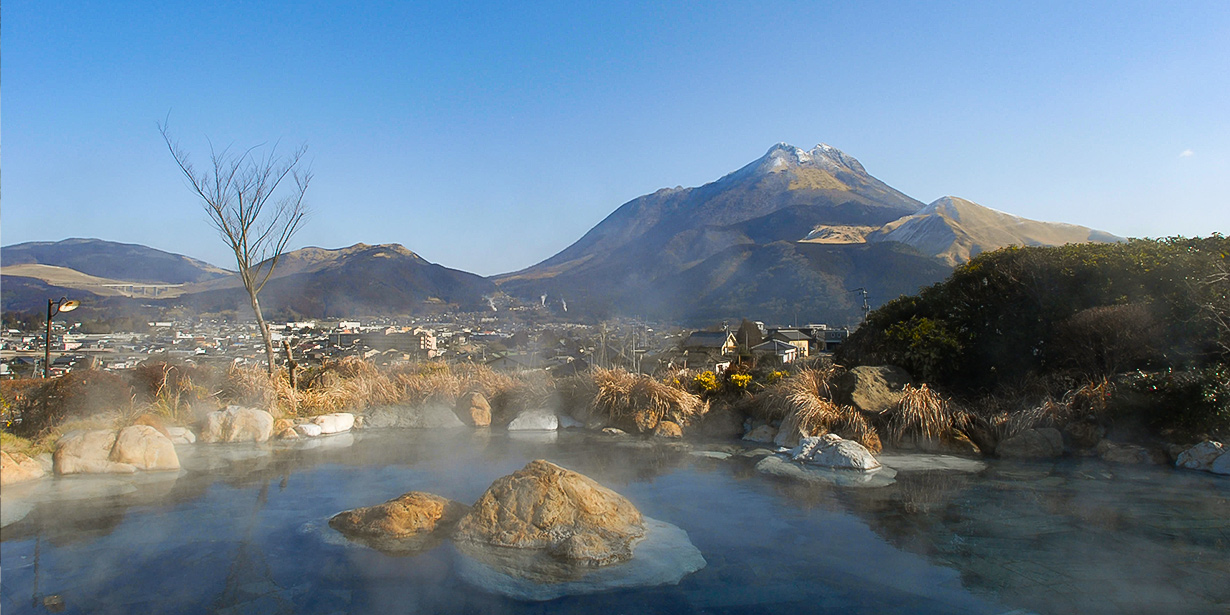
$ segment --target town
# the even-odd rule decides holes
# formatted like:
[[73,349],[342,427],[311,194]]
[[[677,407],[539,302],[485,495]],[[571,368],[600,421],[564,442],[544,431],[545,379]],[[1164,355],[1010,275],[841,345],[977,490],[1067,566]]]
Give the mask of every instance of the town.
[[[831,352],[850,334],[849,328],[815,324],[799,326],[767,326],[760,321],[722,322],[700,330],[627,319],[588,324],[498,318],[490,313],[436,314],[429,318],[387,318],[269,322],[271,337],[282,366],[289,360],[304,368],[347,357],[359,357],[381,367],[428,361],[483,364],[500,371],[543,370],[562,377],[594,367],[615,367],[651,375],[691,368],[723,373],[733,361],[750,360],[765,366],[784,365]],[[50,377],[77,369],[128,370],[146,361],[172,361],[224,367],[265,364],[262,338],[255,323],[213,316],[148,322],[140,331],[93,333],[80,321],[52,319],[50,330],[50,353],[46,348],[47,331],[7,328],[0,337],[0,378],[38,377],[44,374],[44,355],[51,356]]]

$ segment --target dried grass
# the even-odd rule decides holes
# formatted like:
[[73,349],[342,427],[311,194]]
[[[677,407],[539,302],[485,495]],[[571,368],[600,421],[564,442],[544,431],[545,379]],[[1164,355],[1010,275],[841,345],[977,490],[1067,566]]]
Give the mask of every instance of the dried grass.
[[833,401],[833,380],[840,372],[840,367],[830,365],[819,369],[809,368],[772,386],[759,396],[753,406],[753,412],[766,421],[781,419],[779,433],[796,434],[802,437],[833,433],[843,438],[858,442],[872,452],[879,452],[882,448],[880,437],[872,425],[853,406],[839,405]]
[[908,384],[904,387],[901,401],[893,408],[883,413],[889,442],[898,445],[909,440],[937,442],[963,426],[967,421],[965,413],[957,409],[924,384],[917,387]]
[[645,375],[631,373],[621,369],[599,369],[591,372],[594,393],[588,404],[588,415],[591,419],[596,417],[605,419],[608,424],[627,427],[642,433],[651,433],[661,421],[666,420],[685,426],[693,423],[707,412],[709,405],[698,396]]

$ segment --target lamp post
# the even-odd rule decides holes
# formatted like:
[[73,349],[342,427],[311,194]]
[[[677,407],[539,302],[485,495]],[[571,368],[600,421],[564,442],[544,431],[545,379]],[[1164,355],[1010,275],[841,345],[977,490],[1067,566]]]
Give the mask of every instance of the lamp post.
[[66,296],[57,300],[49,299],[46,324],[45,347],[43,378],[46,379],[50,377],[50,347],[51,325],[52,318],[57,314],[61,312],[68,312],[74,310],[80,305],[78,301],[74,300],[68,300]]

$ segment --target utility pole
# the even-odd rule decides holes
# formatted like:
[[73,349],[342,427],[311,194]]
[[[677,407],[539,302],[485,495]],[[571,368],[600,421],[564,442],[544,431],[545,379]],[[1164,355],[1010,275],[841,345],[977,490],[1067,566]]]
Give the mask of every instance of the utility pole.
[[864,287],[860,287],[849,292],[854,293],[862,293],[862,306],[863,316],[862,320],[865,321],[870,312],[870,308],[868,300],[868,290]]

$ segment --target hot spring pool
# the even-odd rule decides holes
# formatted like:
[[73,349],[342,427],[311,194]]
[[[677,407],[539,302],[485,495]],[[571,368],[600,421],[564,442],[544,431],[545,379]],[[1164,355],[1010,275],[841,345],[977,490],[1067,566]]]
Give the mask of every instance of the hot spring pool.
[[[990,462],[981,471],[937,470],[899,459],[895,483],[879,487],[841,486],[765,475],[755,470],[755,458],[699,455],[701,451],[738,452],[738,446],[641,442],[576,432],[517,436],[501,432],[363,431],[311,441],[312,448],[276,445],[203,445],[179,447],[184,470],[178,473],[56,478],[3,488],[4,527],[0,532],[0,611],[6,613],[455,613],[1222,613],[1230,611],[1230,479],[1202,473],[1070,459],[1055,463]],[[389,556],[343,539],[325,524],[332,514],[420,489],[470,504],[497,478],[540,457],[589,476],[629,498],[645,515],[685,530],[707,565],[678,583],[529,602],[506,598],[462,578],[456,549],[448,542],[415,556]]]

